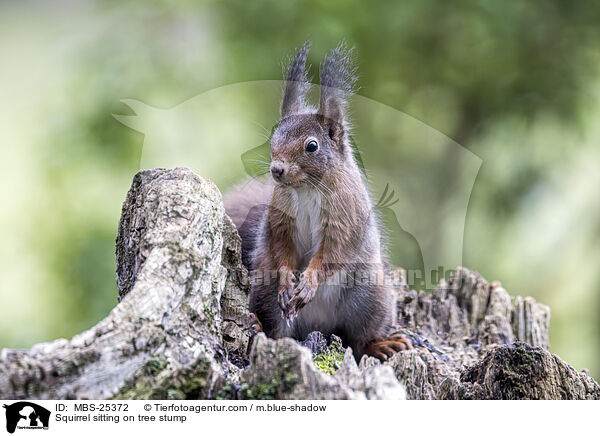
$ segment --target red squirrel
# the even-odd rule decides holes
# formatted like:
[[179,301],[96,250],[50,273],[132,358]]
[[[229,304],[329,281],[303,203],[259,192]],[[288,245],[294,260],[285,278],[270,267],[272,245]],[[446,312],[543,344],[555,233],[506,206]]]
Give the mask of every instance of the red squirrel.
[[384,257],[378,221],[363,175],[353,154],[347,113],[348,99],[353,93],[356,80],[351,51],[341,44],[325,56],[320,75],[320,96],[318,109],[308,104],[309,83],[306,62],[310,44],[305,43],[296,53],[287,70],[280,108],[281,118],[270,139],[271,153],[270,171],[272,178],[271,185],[253,181],[225,197],[225,207],[237,227],[242,239],[243,262],[252,274],[250,308],[266,335],[273,338],[288,337],[302,340],[312,331],[338,335],[346,346],[350,346],[357,358],[365,354],[385,360],[398,351],[413,348],[410,339],[400,334],[391,334],[395,321],[395,308],[391,290],[384,281]]

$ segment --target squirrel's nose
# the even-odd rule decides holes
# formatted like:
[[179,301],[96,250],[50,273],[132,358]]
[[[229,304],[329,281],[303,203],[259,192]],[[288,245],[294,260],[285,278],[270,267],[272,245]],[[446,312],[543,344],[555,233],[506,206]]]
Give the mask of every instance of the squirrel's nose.
[[270,168],[271,173],[274,178],[278,180],[283,176],[285,171],[285,167],[283,163],[279,162],[272,162]]

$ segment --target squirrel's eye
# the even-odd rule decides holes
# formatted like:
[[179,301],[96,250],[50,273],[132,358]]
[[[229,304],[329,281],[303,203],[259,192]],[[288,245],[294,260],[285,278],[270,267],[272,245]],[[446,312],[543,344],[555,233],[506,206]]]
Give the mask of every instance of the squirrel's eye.
[[312,139],[306,143],[305,150],[308,152],[313,152],[317,151],[318,148],[318,144],[316,140]]

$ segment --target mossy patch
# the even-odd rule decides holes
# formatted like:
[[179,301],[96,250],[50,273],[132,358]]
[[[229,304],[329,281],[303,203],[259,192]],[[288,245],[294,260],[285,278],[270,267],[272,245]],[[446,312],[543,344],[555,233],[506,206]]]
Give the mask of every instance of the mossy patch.
[[240,388],[240,396],[242,399],[255,400],[259,400],[278,399],[280,396],[280,392],[287,392],[292,390],[294,385],[298,383],[300,376],[290,369],[286,367],[282,367],[280,371],[274,374],[263,382],[252,385],[243,382]]
[[214,325],[215,319],[214,311],[212,307],[210,305],[206,304],[204,305],[203,306],[202,311],[204,315],[204,319],[207,324],[211,326]]
[[167,361],[156,358],[152,358],[135,375],[133,382],[122,388],[112,399],[163,399],[178,400],[203,398],[211,370],[210,361],[201,358],[192,369],[181,371],[173,370]]
[[262,383],[254,386],[251,386],[245,383],[241,385],[240,390],[240,394],[243,399],[254,400],[260,400],[277,399],[277,395],[279,384],[279,380],[274,378],[272,380],[266,383]]
[[278,349],[270,348],[264,350],[264,356],[268,359],[274,359],[268,371],[252,371],[246,374],[242,374],[242,381],[239,392],[241,399],[263,400],[270,399],[280,399],[294,390],[297,384],[302,382],[299,364],[300,363],[299,356],[284,347]]
[[340,366],[344,358],[344,354],[345,350],[342,345],[342,341],[339,337],[332,335],[331,343],[329,345],[325,350],[317,354],[313,359],[315,366],[321,371],[328,374],[334,374]]

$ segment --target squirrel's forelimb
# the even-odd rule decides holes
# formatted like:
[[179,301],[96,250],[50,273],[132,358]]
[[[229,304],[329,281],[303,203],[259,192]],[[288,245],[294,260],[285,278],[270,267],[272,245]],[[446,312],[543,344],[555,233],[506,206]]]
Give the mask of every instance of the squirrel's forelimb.
[[[309,87],[306,63],[309,45],[305,44],[296,54],[287,71],[281,106],[281,119],[271,136],[271,171],[274,187],[262,208],[252,207],[243,223],[240,219],[249,196],[237,194],[233,202],[226,202],[227,210],[233,212],[242,238],[243,258],[249,271],[276,272],[277,280],[265,280],[253,283],[250,295],[250,309],[258,318],[265,333],[272,337],[290,336],[302,340],[310,331],[319,330],[326,335],[334,333],[341,337],[344,343],[352,347],[357,357],[366,353],[382,358],[406,346],[400,337],[389,338],[395,319],[395,308],[390,288],[372,277],[380,277],[384,269],[380,234],[372,203],[353,153],[347,111],[348,99],[354,90],[355,77],[351,51],[340,45],[325,58],[321,72],[321,94],[318,109],[311,107],[306,100]],[[355,281],[350,276],[358,274],[368,277],[366,281]],[[333,280],[336,273],[341,281]]]

